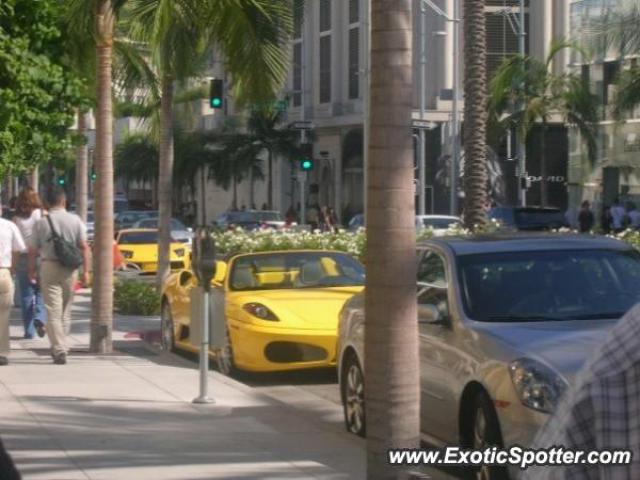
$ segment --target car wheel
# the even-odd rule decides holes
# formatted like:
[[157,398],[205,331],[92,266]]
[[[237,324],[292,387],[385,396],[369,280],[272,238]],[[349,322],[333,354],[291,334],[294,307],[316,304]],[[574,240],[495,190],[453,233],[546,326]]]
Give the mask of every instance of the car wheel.
[[227,376],[232,376],[236,371],[233,355],[233,351],[230,336],[228,330],[226,332],[226,338],[225,345],[221,348],[217,350],[216,355],[216,361],[219,372]]
[[[466,442],[466,447],[476,450],[482,450],[493,447],[503,448],[503,443],[498,418],[490,398],[484,391],[477,394],[471,407],[470,423],[467,427]],[[477,480],[508,480],[509,476],[506,467],[488,466],[484,466],[473,470],[470,478]]]
[[167,301],[163,301],[161,309],[161,345],[164,350],[171,351],[175,351],[175,335],[173,322],[172,318],[170,305]]
[[351,354],[346,357],[341,378],[341,389],[345,422],[346,427],[348,431],[364,438],[366,432],[365,401],[364,396],[364,378],[362,370],[355,355]]

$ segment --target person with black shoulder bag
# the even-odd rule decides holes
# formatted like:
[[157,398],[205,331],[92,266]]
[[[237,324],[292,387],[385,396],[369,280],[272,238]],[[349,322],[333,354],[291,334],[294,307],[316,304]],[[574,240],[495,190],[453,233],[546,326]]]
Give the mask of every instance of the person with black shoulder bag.
[[78,269],[82,268],[82,282],[86,287],[89,283],[89,251],[85,225],[79,217],[66,211],[66,193],[61,189],[55,186],[48,194],[49,214],[36,223],[29,250],[29,275],[33,280],[37,279],[36,258],[40,256],[41,261],[39,274],[43,298],[48,318],[46,329],[51,345],[53,359],[55,364],[66,364],[68,349],[66,338],[71,328],[71,310]]

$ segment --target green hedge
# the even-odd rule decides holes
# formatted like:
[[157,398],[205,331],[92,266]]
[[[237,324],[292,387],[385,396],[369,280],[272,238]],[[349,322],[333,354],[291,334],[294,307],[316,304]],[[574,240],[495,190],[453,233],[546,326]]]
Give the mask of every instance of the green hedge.
[[140,281],[127,280],[125,281],[118,281],[115,283],[114,300],[114,308],[119,314],[130,315],[153,316],[160,314],[160,299],[156,290],[152,284],[140,282]]

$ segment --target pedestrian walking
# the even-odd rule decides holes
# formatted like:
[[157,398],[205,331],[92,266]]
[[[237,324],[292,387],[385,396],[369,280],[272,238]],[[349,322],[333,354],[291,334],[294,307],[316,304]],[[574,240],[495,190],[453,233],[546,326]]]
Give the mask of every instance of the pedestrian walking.
[[637,392],[640,387],[640,305],[636,305],[614,326],[599,348],[578,374],[572,388],[565,393],[557,409],[537,435],[533,447],[538,449],[562,446],[565,451],[574,450],[587,451],[624,450],[633,451],[630,463],[625,465],[590,464],[580,463],[563,466],[544,466],[528,468],[523,477],[528,480],[581,479],[640,479],[640,458],[637,454],[637,449],[640,444],[640,425],[637,420],[637,415],[640,410],[640,397]]
[[332,229],[333,232],[336,233],[338,232],[338,219],[335,211],[333,207],[329,207],[328,211]]
[[636,230],[640,229],[640,211],[638,211],[636,206],[634,202],[628,202],[627,214],[629,225],[629,227]]
[[0,218],[0,366],[7,365],[10,348],[10,318],[11,308],[13,304],[15,286],[12,277],[16,259],[18,255],[26,250],[26,246],[18,228],[14,223],[4,218]]
[[[24,329],[24,339],[32,339],[36,333],[42,338],[45,334],[46,315],[42,299],[41,291],[38,283],[33,281],[29,278],[28,259],[27,250],[18,256],[15,268],[17,284],[20,293],[19,297]],[[29,186],[22,190],[17,198],[14,222],[18,228],[26,245],[30,244],[36,222],[42,218],[43,214],[42,204],[38,193]]]
[[70,318],[78,267],[82,266],[82,282],[85,286],[89,284],[89,251],[85,226],[80,218],[66,211],[66,193],[58,187],[54,187],[49,193],[48,203],[50,208],[48,216],[37,221],[29,249],[29,264],[30,278],[37,279],[36,257],[41,256],[40,279],[44,303],[47,313],[46,329],[51,345],[53,359],[55,364],[66,364],[68,350],[66,338],[71,326]]
[[610,210],[611,220],[611,225],[614,232],[617,233],[621,232],[624,228],[624,221],[626,214],[624,207],[621,205],[620,200],[616,198]]
[[590,208],[590,203],[586,200],[582,202],[580,211],[578,215],[578,219],[579,231],[582,233],[587,233],[591,231],[595,222],[595,218],[593,213]]

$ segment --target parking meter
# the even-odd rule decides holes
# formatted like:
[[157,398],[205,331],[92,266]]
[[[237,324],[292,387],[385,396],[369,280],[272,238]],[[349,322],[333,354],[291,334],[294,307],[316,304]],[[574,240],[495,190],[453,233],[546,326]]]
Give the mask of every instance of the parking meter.
[[193,263],[192,268],[200,286],[208,293],[211,288],[211,282],[215,275],[216,271],[216,259],[215,242],[212,236],[211,230],[207,227],[199,227],[196,231],[194,237]]
[[216,270],[215,243],[210,229],[206,227],[201,227],[196,230],[194,237],[194,247],[192,261],[192,268],[199,283],[200,292],[193,292],[201,296],[201,319],[193,318],[192,322],[194,335],[201,326],[201,332],[197,335],[200,339],[199,365],[200,375],[200,395],[192,401],[201,405],[214,402],[208,395],[208,385],[207,376],[209,360],[210,308],[211,282],[215,275]]

